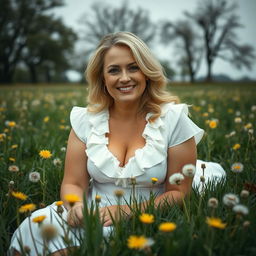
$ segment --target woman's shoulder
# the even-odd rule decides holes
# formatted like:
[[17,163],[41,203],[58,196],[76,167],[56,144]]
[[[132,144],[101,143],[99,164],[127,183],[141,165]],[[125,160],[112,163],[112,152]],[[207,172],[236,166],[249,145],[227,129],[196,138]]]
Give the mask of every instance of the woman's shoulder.
[[169,102],[171,103],[166,103],[161,105],[161,116],[174,116],[178,117],[183,113],[187,115],[188,115],[188,105],[184,103],[175,104],[174,102]]

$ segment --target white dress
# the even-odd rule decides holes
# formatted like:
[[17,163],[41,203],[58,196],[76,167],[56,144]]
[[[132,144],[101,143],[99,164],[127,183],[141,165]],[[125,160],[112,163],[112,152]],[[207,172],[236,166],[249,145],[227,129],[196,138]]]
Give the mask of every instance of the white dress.
[[[116,197],[113,192],[122,189],[124,192],[124,200],[129,202],[131,194],[131,186],[130,181],[131,177],[136,178],[136,194],[137,198],[148,199],[151,191],[155,193],[160,194],[164,192],[164,184],[166,179],[167,169],[167,154],[168,148],[178,145],[193,137],[194,137],[197,144],[201,139],[204,131],[197,126],[193,122],[188,116],[188,107],[184,104],[175,104],[169,103],[162,106],[161,116],[152,123],[148,121],[142,134],[146,142],[144,147],[136,150],[134,156],[130,158],[128,162],[124,167],[120,167],[119,161],[108,149],[108,138],[104,135],[109,132],[109,113],[107,109],[96,114],[89,113],[86,108],[78,107],[73,107],[70,116],[71,125],[74,131],[80,140],[86,144],[86,153],[88,157],[87,165],[87,169],[92,181],[90,188],[88,201],[94,200],[96,195],[101,195],[101,200],[100,207],[112,204],[116,204]],[[55,203],[45,208],[33,212],[31,218],[42,215],[47,215],[44,223],[52,223],[58,228],[59,236],[51,241],[48,246],[51,253],[66,247],[62,240],[63,230],[60,226],[60,219],[57,213]],[[200,177],[202,174],[201,163],[205,163],[206,167],[205,172],[206,183],[212,179],[219,179],[225,176],[225,172],[219,164],[198,160],[196,173],[193,183],[193,187],[200,187]],[[14,248],[19,251],[19,239],[21,233],[23,244],[31,247],[31,255],[36,255],[29,229],[29,220],[27,217],[15,232],[12,238],[10,246],[10,251]],[[42,241],[38,224],[32,222],[31,224],[33,233],[39,253],[42,253]],[[70,234],[70,238],[74,241],[75,246],[79,243],[74,234]],[[104,227],[103,230],[106,236],[112,227]],[[153,187],[151,179],[154,176],[158,181]],[[146,116],[146,122],[152,114],[149,112]],[[67,213],[65,210],[62,217],[66,218]],[[80,229],[73,229],[77,233]]]

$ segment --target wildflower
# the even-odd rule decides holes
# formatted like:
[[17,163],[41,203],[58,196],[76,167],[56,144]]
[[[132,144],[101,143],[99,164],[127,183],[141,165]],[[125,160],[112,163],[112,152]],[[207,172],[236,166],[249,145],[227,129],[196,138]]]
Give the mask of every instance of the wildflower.
[[12,149],[16,149],[18,146],[19,145],[15,144],[11,146]]
[[252,113],[253,112],[256,111],[256,105],[252,105],[251,108]]
[[241,123],[242,121],[243,120],[239,117],[236,117],[234,120],[235,123]]
[[58,233],[56,228],[55,226],[51,224],[46,224],[48,225],[43,225],[41,231],[41,236],[48,241],[51,240],[56,237]]
[[235,143],[237,144],[233,145],[232,149],[233,147],[233,150],[237,150],[242,146],[238,143]]
[[250,192],[247,190],[242,190],[240,194],[240,197],[243,198],[247,198],[249,196]]
[[61,147],[61,149],[59,149],[63,152],[66,152],[66,147]]
[[62,206],[63,205],[63,201],[56,201],[55,204],[57,206]]
[[122,190],[115,190],[114,193],[117,198],[121,198],[124,194],[124,191]]
[[23,205],[19,208],[19,212],[21,213],[30,212],[34,211],[36,209],[36,205],[31,203],[32,204],[27,204]]
[[48,117],[50,116],[46,116],[45,118],[44,116],[43,122],[46,123],[48,122],[50,118]]
[[176,173],[172,174],[169,178],[169,183],[173,185],[180,185],[182,180],[184,180],[184,176],[180,173]]
[[164,222],[159,225],[159,230],[163,232],[171,232],[175,230],[177,226],[176,225],[175,223],[171,222]]
[[241,173],[243,171],[244,167],[242,163],[238,162],[234,163],[233,163],[231,167],[231,171],[235,173]]
[[214,108],[210,107],[209,109],[208,107],[208,111],[209,113],[213,113],[214,112]]
[[100,195],[96,195],[95,197],[95,201],[96,203],[100,203],[101,201],[101,196]]
[[253,129],[249,129],[248,132],[249,134],[253,134],[254,132],[254,130]]
[[41,150],[39,153],[40,156],[44,159],[46,159],[51,158],[52,155],[50,151],[48,150]]
[[211,120],[208,125],[210,125],[208,126],[212,129],[215,129],[217,126],[217,121],[213,120]]
[[4,140],[6,138],[6,134],[4,133],[0,133],[0,142]]
[[36,182],[40,181],[40,173],[36,171],[32,172],[30,172],[29,175],[29,180],[34,183],[38,183]]
[[45,215],[42,215],[40,216],[35,217],[31,220],[35,223],[41,224],[44,220],[46,217]]
[[195,165],[191,164],[187,164],[183,166],[182,171],[182,172],[185,176],[192,177],[195,175],[196,169]]
[[232,207],[239,203],[239,199],[237,195],[230,193],[226,194],[223,197],[223,202],[226,206],[231,207]]
[[240,111],[236,111],[235,114],[236,116],[240,116],[241,114],[241,112]]
[[244,229],[245,228],[249,227],[251,223],[249,222],[251,221],[244,221],[243,224]]
[[218,199],[213,197],[209,199],[208,202],[208,207],[213,208],[217,208],[218,206]]
[[64,197],[67,202],[72,206],[77,202],[81,201],[81,200],[77,195],[73,194],[66,194]]
[[61,165],[62,161],[58,158],[55,158],[53,161],[53,163],[55,166],[60,165]]
[[251,128],[252,128],[252,123],[247,123],[244,127],[245,130],[247,130]]
[[7,124],[7,126],[11,127],[11,128],[16,126],[16,122],[12,121],[9,121]]
[[127,246],[131,249],[135,249],[139,250],[144,249],[144,248],[153,244],[153,240],[151,239],[149,239],[142,235],[142,236],[131,235],[131,237],[130,235],[127,241]]
[[204,117],[208,117],[210,115],[206,112],[205,112],[201,115]]
[[247,215],[249,212],[248,208],[245,206],[240,204],[236,204],[238,205],[235,205],[232,209],[234,212],[240,215]]
[[139,218],[142,223],[146,224],[150,224],[154,222],[154,215],[145,213],[144,213],[140,215]]
[[152,177],[151,179],[152,183],[153,184],[157,183],[158,179],[156,177]]
[[10,165],[8,168],[9,171],[12,172],[18,172],[19,171],[19,167],[15,165]]
[[9,161],[14,162],[16,161],[16,159],[12,157],[9,157]]
[[17,192],[13,191],[11,193],[12,196],[18,199],[22,200],[26,200],[28,196],[21,192]]
[[224,229],[225,228],[227,224],[222,222],[223,221],[219,218],[207,217],[206,222],[209,226],[220,229]]

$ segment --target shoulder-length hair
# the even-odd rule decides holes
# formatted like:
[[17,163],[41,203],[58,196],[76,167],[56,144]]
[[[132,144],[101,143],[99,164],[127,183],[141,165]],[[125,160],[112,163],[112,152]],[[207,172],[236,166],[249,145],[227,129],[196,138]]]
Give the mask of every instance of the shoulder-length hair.
[[119,45],[123,45],[129,47],[137,64],[148,80],[147,85],[140,102],[140,112],[147,113],[151,112],[153,114],[149,121],[153,121],[161,115],[161,104],[170,102],[179,103],[178,97],[171,95],[166,89],[167,80],[164,74],[163,68],[157,59],[153,55],[151,51],[143,41],[135,35],[129,32],[116,32],[118,33],[109,34],[103,37],[94,53],[90,58],[85,72],[86,78],[89,84],[88,103],[88,110],[91,112],[99,112],[110,107],[113,103],[113,99],[106,90],[104,84],[103,74],[104,58],[106,53],[112,46]]

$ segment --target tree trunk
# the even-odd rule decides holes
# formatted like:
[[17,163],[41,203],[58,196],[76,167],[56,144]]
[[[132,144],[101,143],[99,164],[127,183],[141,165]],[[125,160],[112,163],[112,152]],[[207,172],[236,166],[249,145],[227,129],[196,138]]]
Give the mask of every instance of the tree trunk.
[[34,84],[38,82],[36,68],[35,69],[35,65],[31,64],[28,64],[29,69],[30,73],[30,75],[31,83],[35,83]]

